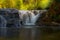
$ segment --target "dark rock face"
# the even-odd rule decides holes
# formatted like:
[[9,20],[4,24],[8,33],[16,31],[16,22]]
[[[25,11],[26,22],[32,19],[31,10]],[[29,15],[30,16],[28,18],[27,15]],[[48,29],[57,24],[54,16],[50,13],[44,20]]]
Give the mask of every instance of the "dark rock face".
[[51,12],[50,14],[50,10],[47,12],[45,12],[41,14],[41,17],[39,17],[36,23],[38,25],[43,25],[54,26],[60,26],[60,20],[59,22],[60,18],[59,19],[60,15],[60,14],[56,14]]
[[50,18],[46,17],[46,12],[45,12],[43,13],[42,13],[40,17],[38,19],[36,23],[38,25],[46,25],[46,22],[47,24],[49,19]]
[[18,10],[14,9],[0,9],[0,15],[1,15],[6,19],[7,23],[7,25],[5,26],[10,27],[14,27],[12,26],[17,27],[20,25],[18,25],[19,23],[19,17]]

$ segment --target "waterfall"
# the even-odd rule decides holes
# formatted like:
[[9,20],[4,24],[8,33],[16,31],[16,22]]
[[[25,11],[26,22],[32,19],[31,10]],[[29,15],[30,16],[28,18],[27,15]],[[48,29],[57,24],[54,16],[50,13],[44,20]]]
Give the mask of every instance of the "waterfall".
[[0,36],[6,36],[6,29],[7,31],[6,26],[7,22],[4,17],[0,15],[0,32],[1,32]]
[[[22,20],[24,26],[25,25],[35,25],[35,24],[37,20],[43,12],[46,12],[47,10],[19,10],[20,19]],[[35,11],[36,13],[33,12]]]

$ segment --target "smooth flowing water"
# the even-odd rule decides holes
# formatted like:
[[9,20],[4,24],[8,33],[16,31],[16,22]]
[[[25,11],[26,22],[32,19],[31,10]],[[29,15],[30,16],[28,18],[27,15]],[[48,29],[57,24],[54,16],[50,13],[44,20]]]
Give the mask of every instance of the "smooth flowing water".
[[20,17],[21,21],[22,19],[23,25],[37,25],[35,24],[37,20],[41,15],[42,13],[48,11],[46,10],[19,10]]
[[6,27],[7,22],[4,17],[0,15],[0,36],[6,36],[6,30],[7,32]]
[[[15,28],[7,28],[8,32],[7,32],[7,37],[0,37],[0,40],[60,40],[60,31],[54,31],[49,28],[38,28],[42,26],[36,27],[35,25],[33,28],[25,28],[25,26],[24,27],[22,26],[23,28],[20,29],[15,29]],[[29,27],[29,26],[26,26],[26,27]],[[31,25],[30,27],[32,27]],[[46,27],[46,26],[45,26]],[[49,27],[49,26],[48,26]]]

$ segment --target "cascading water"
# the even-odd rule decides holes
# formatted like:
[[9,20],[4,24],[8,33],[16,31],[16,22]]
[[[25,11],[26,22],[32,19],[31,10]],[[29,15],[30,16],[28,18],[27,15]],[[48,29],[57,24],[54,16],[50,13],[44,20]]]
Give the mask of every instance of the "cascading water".
[[0,32],[1,32],[0,36],[6,36],[6,26],[7,22],[4,17],[0,15]]
[[[19,10],[19,15],[21,20],[20,21],[22,21],[22,23],[23,25],[28,25],[27,28],[31,28],[31,26],[30,25],[37,25],[35,24],[38,18],[39,18],[42,13],[45,12],[46,10]],[[11,35],[13,34],[12,32],[8,31],[12,29],[6,29],[7,27],[6,28],[7,20],[4,17],[0,16],[0,18],[2,19],[0,20],[1,22],[0,22],[0,27],[1,29],[0,30],[1,31],[1,35],[4,35],[5,36],[7,34],[7,35],[10,35],[10,33],[12,33]],[[16,22],[14,22],[14,25],[16,25],[14,27],[16,26],[17,29],[17,26],[19,26],[18,28],[21,27],[18,25],[19,24],[17,20],[20,19],[16,16],[18,19],[16,20],[16,18],[12,18],[16,20]],[[32,30],[32,34],[34,34],[35,32],[34,32],[35,30]],[[5,17],[8,17],[9,15]],[[36,11],[36,13],[34,11]],[[9,20],[11,19],[9,18]],[[1,23],[1,22],[3,22]],[[12,12],[13,13],[13,12]],[[15,12],[16,13],[16,12]],[[2,13],[3,14],[3,13]],[[11,15],[10,16],[11,16]],[[1,20],[2,20],[2,21]],[[10,26],[11,27],[11,26]],[[12,26],[13,27],[13,26]],[[25,27],[25,26],[24,26]],[[35,27],[35,26],[34,26]]]
[[[37,20],[42,13],[48,11],[46,10],[34,10],[30,11],[31,10],[27,11],[29,10],[19,10],[20,17],[21,21],[22,19],[23,25],[37,25],[35,24]],[[35,11],[36,13],[33,12]],[[36,15],[35,16],[35,14],[36,14]]]

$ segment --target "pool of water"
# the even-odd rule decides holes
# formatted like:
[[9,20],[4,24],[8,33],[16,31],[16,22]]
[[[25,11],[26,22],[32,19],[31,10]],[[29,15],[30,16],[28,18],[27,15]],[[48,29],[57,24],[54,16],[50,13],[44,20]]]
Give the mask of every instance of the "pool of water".
[[[30,26],[22,26],[22,28],[4,28],[3,32],[2,33],[5,35],[0,35],[0,40],[60,40],[60,30],[53,30],[50,28],[37,26],[32,26],[34,27]],[[2,30],[0,30],[0,34],[1,32]],[[5,29],[6,32],[4,32]],[[1,29],[1,28],[0,27],[0,29]],[[3,28],[2,27],[2,29],[3,29]]]

